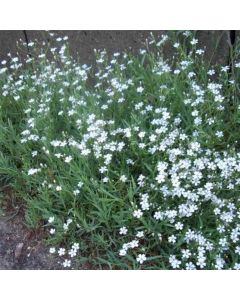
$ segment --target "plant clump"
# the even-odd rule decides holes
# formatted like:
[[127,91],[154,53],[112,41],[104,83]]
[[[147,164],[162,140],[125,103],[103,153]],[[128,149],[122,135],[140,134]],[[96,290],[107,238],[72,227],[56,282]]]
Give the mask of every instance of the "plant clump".
[[[70,269],[73,259],[77,269],[86,261],[98,268],[125,269],[240,269],[240,155],[239,144],[240,126],[239,85],[240,63],[238,49],[233,56],[234,73],[228,66],[210,66],[204,59],[205,49],[198,48],[198,41],[192,32],[177,32],[173,36],[149,37],[145,49],[141,49],[137,55],[125,52],[108,55],[106,51],[96,51],[96,60],[93,66],[79,63],[72,58],[68,49],[67,38],[52,37],[56,46],[43,48],[32,41],[29,46],[33,54],[23,62],[17,57],[10,57],[9,62],[2,61],[0,69],[0,148],[0,175],[8,178],[9,184],[25,205],[26,219],[29,226],[35,227],[44,226],[49,233],[48,241],[51,255],[58,255],[65,267]],[[166,43],[170,44],[174,53],[172,58],[164,58],[163,49]]]

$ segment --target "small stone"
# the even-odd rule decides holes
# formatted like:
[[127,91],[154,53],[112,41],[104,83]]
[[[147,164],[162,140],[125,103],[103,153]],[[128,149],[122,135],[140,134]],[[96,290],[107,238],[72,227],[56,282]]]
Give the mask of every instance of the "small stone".
[[21,256],[22,250],[24,244],[23,243],[19,243],[16,245],[15,254],[15,258],[17,259]]

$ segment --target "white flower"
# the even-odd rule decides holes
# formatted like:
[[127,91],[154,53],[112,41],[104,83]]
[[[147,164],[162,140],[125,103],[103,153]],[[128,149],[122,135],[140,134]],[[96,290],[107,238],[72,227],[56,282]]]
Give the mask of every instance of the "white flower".
[[189,42],[193,45],[196,45],[198,43],[198,39],[193,38],[191,42]]
[[220,138],[223,137],[223,132],[221,131],[216,131],[215,135]]
[[169,260],[170,265],[171,263],[172,268],[177,269],[180,267],[181,261],[175,258],[177,257],[174,255],[170,255]]
[[55,218],[54,217],[54,216],[50,217],[49,216],[48,223],[52,224],[50,223],[53,223]]
[[104,166],[100,168],[99,171],[101,174],[105,173],[107,171],[107,167],[105,166]]
[[56,191],[61,191],[62,189],[62,187],[60,186],[56,186]]
[[143,213],[139,208],[137,211],[136,209],[133,213],[133,216],[137,218],[140,218],[143,214]]
[[175,73],[176,75],[180,73],[181,71],[179,69],[175,69],[174,71],[174,75]]
[[123,176],[120,176],[120,181],[125,182],[127,181],[127,177],[125,175],[121,175]]
[[55,229],[53,228],[50,229],[50,233],[52,236],[55,232]]
[[72,159],[74,159],[70,156],[66,156],[68,157],[65,157],[64,161],[67,163],[71,162]]
[[181,250],[182,254],[182,258],[186,258],[187,260],[191,255],[191,251],[190,253],[189,249],[183,249]]
[[122,235],[126,235],[128,231],[129,230],[125,227],[121,227],[119,231],[119,234]]
[[32,153],[32,157],[34,157],[39,153],[37,151],[33,151]]
[[79,250],[80,246],[79,247],[79,243],[75,243],[72,245],[72,249]]
[[133,248],[131,249],[138,247],[139,245],[139,241],[137,240],[132,240],[129,244],[130,248]]
[[126,162],[128,165],[133,165],[134,163],[135,162],[131,159],[127,159]]
[[70,249],[72,250],[68,250],[70,251],[68,252],[70,256],[71,257],[75,257],[77,253],[77,250],[75,249]]
[[136,259],[138,263],[139,262],[141,265],[145,260],[146,262],[146,258],[145,254],[139,254]]
[[125,256],[127,253],[128,252],[124,249],[121,249],[119,252],[120,257],[121,256]]
[[142,93],[144,90],[144,88],[140,86],[140,87],[137,88],[137,92],[140,93]]
[[164,216],[163,212],[158,211],[154,213],[154,218],[157,220],[162,220]]
[[68,226],[72,223],[72,219],[68,219],[66,223],[63,224],[63,228],[65,232],[68,231]]
[[240,263],[235,263],[234,268],[236,270],[240,270]]
[[197,51],[196,49],[196,54],[199,54],[200,55],[204,53],[204,50],[202,49],[198,49]]
[[56,250],[54,247],[51,247],[49,250],[50,253],[53,254],[57,251]]
[[215,268],[219,270],[223,269],[225,262],[221,257],[217,257],[216,261]]
[[210,76],[215,74],[215,70],[210,70],[206,73],[209,75],[210,75]]
[[80,192],[81,191],[77,189],[73,191],[73,193],[75,196],[79,194]]
[[146,133],[142,131],[143,132],[139,132],[138,135],[140,139],[144,138],[144,137]]
[[196,266],[191,262],[187,262],[189,263],[186,263],[186,270],[196,270]]
[[71,266],[71,261],[66,259],[65,260],[63,263],[63,267],[66,268]]
[[175,228],[178,230],[182,230],[183,228],[183,224],[179,222],[178,221],[175,225]]
[[139,239],[140,238],[144,237],[144,232],[142,231],[138,231],[136,235]]
[[176,236],[174,235],[172,235],[168,237],[169,244],[170,243],[175,244],[176,240]]
[[109,178],[107,177],[105,177],[101,180],[105,183],[107,183],[109,180]]
[[60,248],[58,251],[59,256],[61,256],[65,255],[66,250],[64,248]]
[[224,66],[222,67],[221,68],[222,73],[223,72],[227,72],[230,68],[229,66]]
[[83,182],[80,182],[76,185],[80,188],[83,186]]
[[28,175],[33,175],[40,171],[40,169],[29,169],[28,171]]

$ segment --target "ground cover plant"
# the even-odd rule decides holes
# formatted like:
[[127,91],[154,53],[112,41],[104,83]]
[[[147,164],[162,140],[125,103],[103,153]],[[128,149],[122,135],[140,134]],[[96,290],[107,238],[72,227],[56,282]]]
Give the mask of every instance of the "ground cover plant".
[[[96,61],[92,66],[81,64],[73,59],[69,53],[67,37],[52,37],[56,46],[42,45],[32,42],[28,43],[32,56],[23,61],[16,57],[10,57],[9,62],[1,61],[0,72],[0,171],[1,181],[10,186],[25,206],[26,220],[29,227],[45,227],[49,235],[48,242],[50,254],[58,256],[65,268],[81,268],[81,264],[88,262],[95,268],[130,269],[240,269],[240,195],[240,152],[239,148],[240,124],[239,81],[240,67],[239,46],[232,52],[229,66],[213,66],[203,59],[205,49],[199,48],[195,33],[190,32],[173,32],[168,36],[156,37],[152,34],[139,54],[115,53],[110,57],[106,51],[96,51]],[[172,57],[164,59],[163,48],[166,43],[172,47]]]

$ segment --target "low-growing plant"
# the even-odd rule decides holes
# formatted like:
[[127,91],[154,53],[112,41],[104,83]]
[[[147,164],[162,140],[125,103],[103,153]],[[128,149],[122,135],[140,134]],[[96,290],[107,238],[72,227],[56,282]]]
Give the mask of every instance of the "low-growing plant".
[[[68,49],[67,37],[51,37],[56,46],[42,45],[32,42],[28,46],[33,54],[24,61],[17,57],[10,57],[8,62],[2,60],[0,71],[0,144],[1,148],[0,163],[0,177],[7,181],[24,204],[27,224],[32,227],[44,226],[49,233],[48,243],[52,254],[60,257],[64,267],[70,267],[74,257],[75,268],[81,268],[81,264],[88,262],[95,268],[126,269],[240,269],[240,196],[240,162],[239,139],[240,135],[239,80],[240,68],[238,44],[228,66],[211,66],[204,56],[205,49],[200,49],[194,32],[177,32],[157,38],[152,34],[146,42],[146,47],[137,53],[115,53],[111,56],[105,51],[96,51],[96,59],[93,65],[81,64],[72,58]],[[172,50],[172,57],[165,58],[163,49],[167,43]]]

